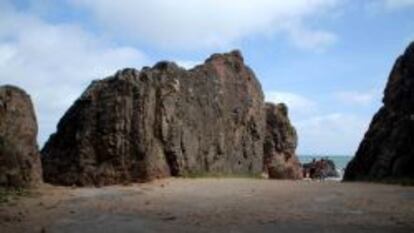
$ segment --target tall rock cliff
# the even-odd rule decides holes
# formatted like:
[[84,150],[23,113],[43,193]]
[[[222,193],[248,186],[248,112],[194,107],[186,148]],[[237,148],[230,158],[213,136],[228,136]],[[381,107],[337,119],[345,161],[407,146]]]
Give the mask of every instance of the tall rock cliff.
[[356,155],[346,168],[344,180],[379,180],[390,179],[394,180],[405,179],[414,179],[414,41],[406,50],[404,54],[398,58],[391,72],[384,94],[383,102],[384,104],[374,117],[370,125],[369,129],[360,145]]
[[300,163],[295,153],[297,145],[297,134],[295,128],[292,126],[288,117],[288,107],[284,104],[275,105],[271,103],[266,103],[265,107],[266,113],[266,132],[264,146],[264,170],[268,172],[269,178],[278,179],[302,179],[302,172]]
[[1,86],[0,89],[0,186],[11,187],[28,187],[38,185],[41,181],[41,171],[40,156],[38,149],[36,138],[38,129],[34,109],[29,95],[19,88],[11,86]]
[[140,71],[133,69],[125,69],[108,78],[98,81],[94,81],[67,112],[59,122],[56,133],[51,136],[42,151],[42,161],[45,181],[65,185],[101,185],[148,180],[160,177],[210,173],[231,174],[259,174],[262,169],[265,119],[262,89],[253,72],[244,64],[242,56],[237,50],[230,53],[212,55],[205,63],[190,70],[186,70],[170,62],[160,62],[151,68],[145,67]]

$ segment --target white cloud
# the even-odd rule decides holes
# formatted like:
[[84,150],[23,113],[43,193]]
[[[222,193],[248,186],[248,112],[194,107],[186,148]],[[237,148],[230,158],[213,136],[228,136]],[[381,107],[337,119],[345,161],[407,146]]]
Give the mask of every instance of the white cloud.
[[381,91],[376,89],[373,89],[365,92],[353,91],[342,91],[334,94],[337,99],[342,103],[349,105],[353,105],[366,106],[371,104],[381,98]]
[[155,0],[150,1],[136,0],[113,1],[109,0],[77,0],[73,5],[90,10],[94,16],[104,29],[109,29],[113,32],[131,36],[152,44],[167,48],[190,49],[212,47],[226,47],[246,37],[259,34],[266,35],[278,33],[286,35],[293,43],[301,48],[316,49],[327,46],[335,42],[336,37],[333,33],[319,29],[308,28],[307,21],[313,17],[319,17],[327,14],[337,8],[341,1],[337,0],[292,0],[286,1],[264,0],[234,0],[230,1],[216,0],[177,0],[173,1]]
[[[287,104],[291,121],[297,130],[299,139],[299,145],[296,153],[316,154],[321,153],[340,153],[348,155],[352,155],[357,148],[368,126],[371,119],[371,115],[359,115],[342,112],[330,112],[323,111],[323,105],[315,100],[297,93],[273,91],[271,92],[265,92],[266,101],[277,103],[283,102]],[[366,104],[372,101],[371,96],[365,96],[360,93],[346,92],[341,93],[346,100],[346,104]]]
[[290,115],[291,116],[295,118],[302,117],[306,116],[315,112],[317,108],[317,103],[312,100],[311,99],[306,97],[299,94],[289,92],[271,91],[267,91],[269,92],[265,92],[265,98],[267,102],[280,103],[285,103],[288,107]]
[[365,7],[368,12],[372,14],[376,14],[386,12],[391,12],[398,11],[411,8],[414,7],[414,0],[372,0],[366,2]]
[[139,67],[146,61],[145,55],[136,49],[129,47],[122,47],[110,44],[96,35],[92,34],[73,24],[50,24],[33,15],[16,11],[10,4],[3,2],[0,8],[0,85],[11,84],[24,88],[32,97],[38,117],[40,131],[39,140],[42,144],[55,129],[58,120],[89,83],[92,79],[96,79],[113,73],[118,69],[126,66]]
[[303,152],[310,153],[330,153],[334,152],[349,155],[353,155],[361,141],[371,119],[364,117],[350,114],[338,113],[331,113],[333,114],[320,115],[296,122],[295,126],[296,126],[299,136],[299,153]]
[[298,26],[294,27],[288,27],[287,31],[291,39],[296,46],[300,48],[318,51],[321,51],[333,44],[337,41],[337,36],[330,32],[319,30],[311,30]]
[[409,7],[413,7],[414,5],[414,0],[384,0],[384,4],[387,9],[399,9]]

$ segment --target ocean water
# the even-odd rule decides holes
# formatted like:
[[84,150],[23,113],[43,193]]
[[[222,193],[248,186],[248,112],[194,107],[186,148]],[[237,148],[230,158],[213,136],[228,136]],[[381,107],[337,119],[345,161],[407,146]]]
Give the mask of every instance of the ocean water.
[[352,156],[344,156],[340,155],[324,156],[306,155],[299,155],[298,157],[301,163],[307,163],[311,162],[314,158],[317,160],[319,160],[323,158],[327,158],[331,160],[335,163],[337,169],[345,169],[347,165],[350,161],[352,158]]
[[299,155],[298,157],[301,163],[307,163],[311,162],[314,158],[317,160],[319,160],[323,158],[327,158],[331,160],[335,163],[336,167],[336,169],[340,175],[339,181],[341,179],[342,179],[343,174],[345,169],[347,165],[353,157],[352,156],[340,155],[323,156],[309,155]]

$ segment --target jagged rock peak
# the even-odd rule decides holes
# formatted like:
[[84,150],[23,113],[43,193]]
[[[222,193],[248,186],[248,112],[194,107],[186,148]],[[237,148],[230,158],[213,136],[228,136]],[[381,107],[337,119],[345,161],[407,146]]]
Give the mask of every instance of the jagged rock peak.
[[241,63],[244,63],[244,59],[240,50],[233,50],[233,51],[226,53],[217,53],[212,55],[207,59],[206,59],[205,63],[211,62],[217,60],[226,60],[237,61]]

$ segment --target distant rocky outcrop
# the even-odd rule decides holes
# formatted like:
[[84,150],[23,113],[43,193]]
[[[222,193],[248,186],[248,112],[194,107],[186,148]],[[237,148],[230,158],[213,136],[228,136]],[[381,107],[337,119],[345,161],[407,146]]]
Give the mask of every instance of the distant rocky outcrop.
[[160,62],[151,68],[145,67],[140,71],[133,69],[123,69],[113,76],[99,81],[94,81],[66,113],[60,121],[56,133],[51,136],[42,151],[42,160],[45,181],[56,184],[69,185],[102,185],[149,180],[162,177],[212,173],[253,175],[262,172],[265,122],[263,95],[261,87],[254,74],[244,63],[241,54],[237,51],[229,53],[212,55],[205,63],[190,70],[186,70],[170,62]]
[[336,168],[336,166],[333,160],[327,158],[322,160],[323,159],[314,162],[304,163],[302,166],[304,170],[304,171],[309,177],[310,178],[314,179],[315,178],[339,178],[340,174]]
[[288,117],[288,107],[284,104],[275,105],[271,103],[266,103],[265,110],[266,108],[266,133],[264,147],[264,169],[268,172],[269,178],[280,179],[298,179],[302,178],[302,172],[300,163],[295,153],[297,145],[297,134],[295,128],[292,126]]
[[325,177],[339,178],[341,175],[338,171],[336,166],[333,160],[329,159],[325,159],[326,166],[324,168],[323,175],[324,173]]
[[19,88],[11,86],[1,86],[0,89],[0,186],[7,187],[29,187],[37,185],[41,182],[41,170],[40,157],[36,140],[38,129],[34,109],[29,95]]
[[404,54],[397,59],[389,78],[384,94],[383,102],[384,104],[374,117],[370,125],[369,129],[360,145],[356,155],[346,168],[344,179],[349,181],[356,180],[393,180],[414,179],[414,41],[406,50]]

